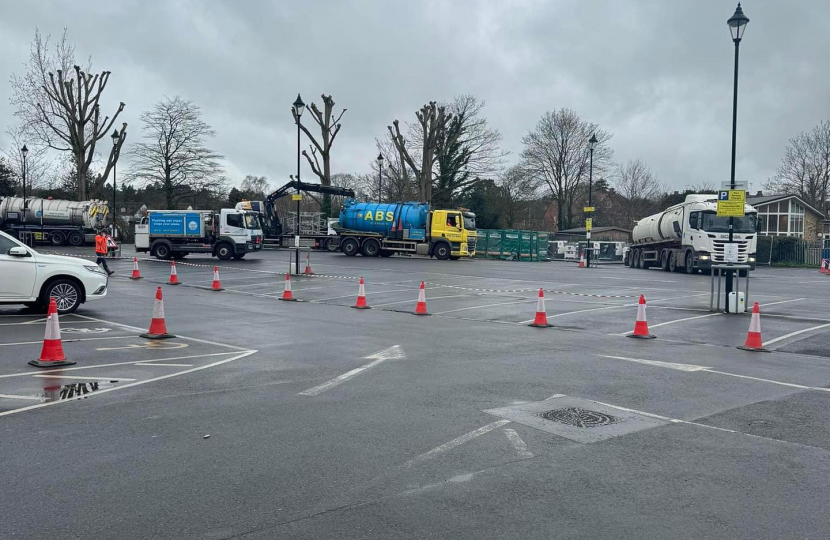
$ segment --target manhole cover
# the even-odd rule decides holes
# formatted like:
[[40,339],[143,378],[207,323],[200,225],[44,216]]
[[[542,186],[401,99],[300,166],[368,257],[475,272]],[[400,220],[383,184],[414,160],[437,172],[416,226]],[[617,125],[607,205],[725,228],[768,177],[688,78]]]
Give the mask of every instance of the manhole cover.
[[604,426],[621,422],[623,419],[604,413],[576,407],[568,407],[566,408],[556,409],[542,412],[537,414],[544,419],[581,428],[590,428]]

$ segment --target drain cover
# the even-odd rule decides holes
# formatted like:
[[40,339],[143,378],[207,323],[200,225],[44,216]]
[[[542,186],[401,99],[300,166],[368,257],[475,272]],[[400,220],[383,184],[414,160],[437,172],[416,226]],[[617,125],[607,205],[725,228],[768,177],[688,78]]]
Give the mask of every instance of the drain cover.
[[565,407],[567,408],[556,409],[538,413],[537,415],[547,420],[558,422],[564,424],[581,428],[591,428],[619,423],[623,419],[605,413],[576,407]]

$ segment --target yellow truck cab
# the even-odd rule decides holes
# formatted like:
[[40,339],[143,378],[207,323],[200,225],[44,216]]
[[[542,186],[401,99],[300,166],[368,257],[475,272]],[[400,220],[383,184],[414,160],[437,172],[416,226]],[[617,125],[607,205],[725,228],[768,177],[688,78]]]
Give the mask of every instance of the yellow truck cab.
[[427,234],[430,246],[430,254],[439,259],[448,259],[456,260],[462,257],[474,257],[477,235],[475,227],[475,214],[467,211],[455,210],[431,210]]

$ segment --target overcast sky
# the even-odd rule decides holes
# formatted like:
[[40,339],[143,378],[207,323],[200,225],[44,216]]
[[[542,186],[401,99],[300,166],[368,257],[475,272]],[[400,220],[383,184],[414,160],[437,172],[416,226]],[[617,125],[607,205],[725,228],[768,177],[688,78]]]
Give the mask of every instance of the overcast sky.
[[[365,173],[376,154],[374,139],[383,136],[391,120],[414,121],[414,112],[428,100],[449,100],[456,94],[470,93],[485,101],[489,124],[501,132],[513,163],[522,149],[521,140],[545,111],[568,107],[613,133],[611,143],[617,163],[640,156],[671,189],[708,182],[718,185],[729,178],[734,47],[726,23],[736,5],[730,0],[629,0],[360,1],[56,0],[0,0],[0,31],[4,46],[0,61],[0,80],[21,72],[36,28],[57,38],[66,26],[79,59],[91,54],[94,68],[113,72],[101,106],[107,114],[124,100],[129,143],[140,137],[139,114],[164,95],[179,95],[202,106],[205,119],[218,131],[211,147],[225,155],[228,175],[236,184],[247,174],[266,175],[273,188],[283,183],[296,168],[296,131],[289,110],[299,91],[307,104],[331,93],[338,106],[348,108],[333,151],[333,172]],[[741,48],[736,178],[756,190],[774,172],[788,139],[828,117],[830,68],[830,1],[746,0],[742,5],[750,21]],[[3,126],[15,122],[6,83],[0,106]],[[311,171],[304,166],[303,179],[312,179]],[[4,133],[0,138],[4,148],[10,144]]]

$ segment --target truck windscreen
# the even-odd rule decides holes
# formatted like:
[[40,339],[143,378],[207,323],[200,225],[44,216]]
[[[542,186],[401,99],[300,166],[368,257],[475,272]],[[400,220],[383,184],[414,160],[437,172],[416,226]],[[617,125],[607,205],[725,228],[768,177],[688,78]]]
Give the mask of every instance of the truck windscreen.
[[[705,212],[702,215],[702,229],[707,232],[712,232],[729,233],[729,222],[730,218],[726,217],[718,217],[715,213]],[[756,232],[756,214],[748,214],[743,217],[734,217],[733,233],[752,233]]]
[[464,215],[463,217],[464,221],[464,228],[469,231],[476,230],[476,226],[475,217],[473,216]]
[[261,228],[259,219],[258,218],[258,214],[249,213],[244,215],[245,225],[246,229],[252,230]]

